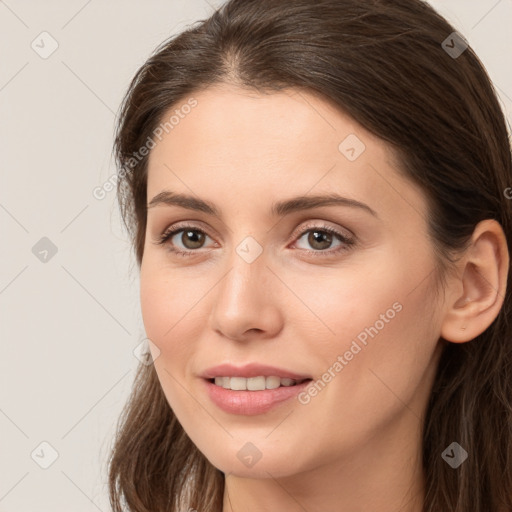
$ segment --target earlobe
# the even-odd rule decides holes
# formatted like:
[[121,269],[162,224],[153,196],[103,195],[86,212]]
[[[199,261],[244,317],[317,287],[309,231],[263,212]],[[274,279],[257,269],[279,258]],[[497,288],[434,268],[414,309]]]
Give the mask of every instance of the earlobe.
[[497,221],[488,219],[481,222],[476,226],[469,245],[459,262],[460,267],[459,277],[448,286],[456,290],[451,295],[450,302],[446,302],[446,308],[441,330],[441,335],[445,340],[456,343],[461,343],[469,341],[475,338],[487,329],[497,317],[504,301],[507,280],[509,269],[509,255],[505,236],[502,227]]

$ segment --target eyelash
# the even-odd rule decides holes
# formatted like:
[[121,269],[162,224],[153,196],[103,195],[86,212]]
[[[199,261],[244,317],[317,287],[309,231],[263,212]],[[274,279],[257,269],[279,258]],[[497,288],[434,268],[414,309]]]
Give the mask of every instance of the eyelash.
[[[321,257],[330,256],[344,252],[350,249],[355,244],[354,240],[347,237],[335,229],[328,226],[317,225],[307,226],[295,239],[300,239],[307,233],[314,231],[325,232],[336,236],[343,245],[333,250],[313,250],[301,249],[299,250],[304,251],[315,257]],[[191,225],[181,225],[165,231],[161,236],[159,236],[156,242],[157,245],[166,245],[168,241],[175,235],[183,231],[193,231],[201,233],[207,236],[210,236],[201,229]],[[187,251],[181,250],[177,250],[168,243],[168,250],[176,255],[184,257],[197,255],[200,250],[191,250]]]

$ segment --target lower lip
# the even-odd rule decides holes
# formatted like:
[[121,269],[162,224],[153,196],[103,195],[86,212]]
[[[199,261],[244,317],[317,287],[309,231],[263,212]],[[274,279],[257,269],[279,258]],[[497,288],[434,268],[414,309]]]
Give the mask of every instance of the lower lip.
[[267,389],[259,391],[237,391],[226,389],[207,380],[204,380],[209,395],[211,399],[219,408],[228,413],[243,415],[255,415],[262,414],[270,410],[286,401],[291,399],[304,390],[311,380],[308,380],[293,386],[284,386],[274,389]]

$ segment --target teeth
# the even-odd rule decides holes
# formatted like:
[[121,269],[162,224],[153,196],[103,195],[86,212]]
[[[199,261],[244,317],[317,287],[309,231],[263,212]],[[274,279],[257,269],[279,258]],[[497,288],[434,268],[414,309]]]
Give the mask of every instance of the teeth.
[[266,377],[266,389],[275,389],[281,386],[281,380],[279,377],[273,376],[268,376],[270,377]]
[[240,377],[215,377],[215,384],[226,389],[237,390],[246,390],[255,391],[269,389],[275,389],[281,386],[289,387],[295,385],[298,381],[288,378],[280,378],[276,376],[259,376],[248,378]]
[[255,391],[256,390],[261,390],[266,389],[266,378],[262,376],[260,377],[254,377],[246,379],[247,381],[247,390]]
[[247,379],[246,379],[242,377],[232,377],[230,380],[230,388],[233,390],[246,390],[247,388]]

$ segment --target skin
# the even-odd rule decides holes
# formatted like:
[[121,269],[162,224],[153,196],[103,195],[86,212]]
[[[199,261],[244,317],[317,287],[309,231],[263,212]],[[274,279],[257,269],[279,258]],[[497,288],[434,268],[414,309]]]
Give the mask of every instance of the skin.
[[[140,282],[141,306],[147,336],[153,341],[154,365],[167,400],[188,435],[209,461],[227,475],[223,511],[341,511],[420,512],[424,496],[424,477],[421,465],[421,432],[427,403],[444,340],[464,343],[483,331],[497,316],[504,296],[508,259],[503,232],[495,221],[485,221],[477,227],[471,244],[448,277],[446,287],[436,295],[436,262],[431,240],[427,237],[427,204],[423,192],[398,172],[390,147],[325,100],[305,91],[291,90],[265,95],[223,84],[193,94],[199,104],[156,144],[149,156],[147,202],[164,190],[188,194],[216,204],[223,218],[173,205],[149,207]],[[350,347],[353,340],[397,303],[402,307],[357,353],[306,406],[294,399],[258,416],[233,415],[220,410],[206,395],[199,374],[208,367],[223,363],[241,364],[257,361],[320,378]],[[349,205],[322,206],[277,217],[270,214],[271,203],[299,196],[334,192],[369,205],[377,215]],[[193,246],[181,231],[163,246],[154,242],[170,227],[183,221],[207,234],[202,246]],[[335,236],[322,247],[307,237],[311,229],[328,226],[352,237],[356,243],[335,254],[343,243]],[[264,250],[251,264],[238,255],[236,247],[250,235]],[[365,144],[365,150],[352,162],[337,147],[351,133]],[[263,456],[249,468],[236,455],[250,441]],[[172,243],[179,250],[196,250],[193,256],[179,256],[168,250]]]

